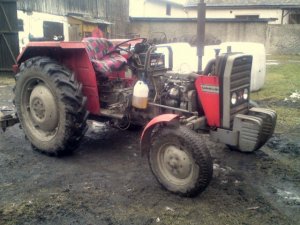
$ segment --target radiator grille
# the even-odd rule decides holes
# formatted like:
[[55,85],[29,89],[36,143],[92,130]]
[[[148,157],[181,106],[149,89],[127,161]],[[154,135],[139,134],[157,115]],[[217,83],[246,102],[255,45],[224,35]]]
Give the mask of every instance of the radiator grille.
[[[244,91],[244,89],[248,89],[249,93],[250,93],[251,72],[252,62],[252,57],[250,56],[241,56],[243,57],[236,58],[234,61],[231,73],[230,80],[230,92],[231,94],[235,92],[239,96],[240,93]],[[236,114],[246,114],[248,113],[249,103],[248,102],[249,96],[247,100],[241,99],[238,100],[237,104],[233,105],[231,105],[230,112],[230,126],[231,128],[233,124],[233,120]]]

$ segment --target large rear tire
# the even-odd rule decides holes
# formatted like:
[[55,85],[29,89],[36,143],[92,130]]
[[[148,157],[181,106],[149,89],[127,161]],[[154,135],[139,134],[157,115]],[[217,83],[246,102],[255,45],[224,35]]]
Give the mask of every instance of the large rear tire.
[[200,136],[188,128],[183,126],[176,127],[163,127],[156,132],[152,138],[152,144],[149,153],[149,163],[153,173],[161,185],[169,191],[182,196],[193,197],[203,192],[208,185],[212,177],[213,167],[211,156],[205,144],[202,140]]
[[73,74],[66,68],[62,66],[52,59],[45,57],[34,57],[22,63],[20,67],[20,72],[16,75],[15,98],[15,104],[20,122],[26,136],[31,143],[34,149],[49,155],[54,156],[64,155],[70,153],[79,146],[80,141],[87,129],[86,121],[88,113],[85,107],[86,98],[82,93],[82,85],[77,82]]

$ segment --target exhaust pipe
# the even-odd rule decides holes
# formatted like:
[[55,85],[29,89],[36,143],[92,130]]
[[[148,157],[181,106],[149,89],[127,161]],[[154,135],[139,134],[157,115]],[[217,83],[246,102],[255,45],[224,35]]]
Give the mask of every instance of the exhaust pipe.
[[205,34],[205,29],[206,11],[206,2],[205,4],[204,0],[200,0],[200,1],[198,4],[198,9],[197,28],[197,47],[198,65],[198,73],[200,74],[202,71],[202,58],[204,55]]

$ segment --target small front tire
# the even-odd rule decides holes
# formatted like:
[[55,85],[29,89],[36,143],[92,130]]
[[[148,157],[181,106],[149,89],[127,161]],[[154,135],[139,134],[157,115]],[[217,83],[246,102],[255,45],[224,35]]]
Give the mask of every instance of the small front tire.
[[188,197],[193,197],[203,192],[208,185],[212,177],[213,167],[211,156],[205,144],[201,139],[201,137],[187,127],[181,126],[176,127],[164,127],[159,129],[152,138],[152,143],[149,155],[149,163],[153,173],[161,185],[168,190],[173,193]]

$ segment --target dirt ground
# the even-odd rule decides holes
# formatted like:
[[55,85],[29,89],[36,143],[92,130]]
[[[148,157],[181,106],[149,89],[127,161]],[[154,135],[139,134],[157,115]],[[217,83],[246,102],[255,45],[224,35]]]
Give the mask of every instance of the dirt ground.
[[[71,156],[60,158],[49,157],[32,151],[30,144],[25,140],[22,130],[16,125],[10,128],[4,133],[0,133],[0,224],[73,224],[126,225],[174,224],[183,225],[190,224],[213,225],[218,224],[222,225],[279,224],[300,224],[300,127],[290,134],[277,134],[260,150],[252,154],[247,154],[231,151],[223,145],[210,142],[208,137],[204,137],[214,159],[214,176],[210,185],[200,196],[191,199],[179,197],[164,190],[156,181],[149,168],[147,158],[140,157],[139,144],[140,132],[120,131],[101,124],[90,123],[90,127],[79,149]],[[1,85],[0,90],[0,106],[6,108],[12,107],[12,85]]]

